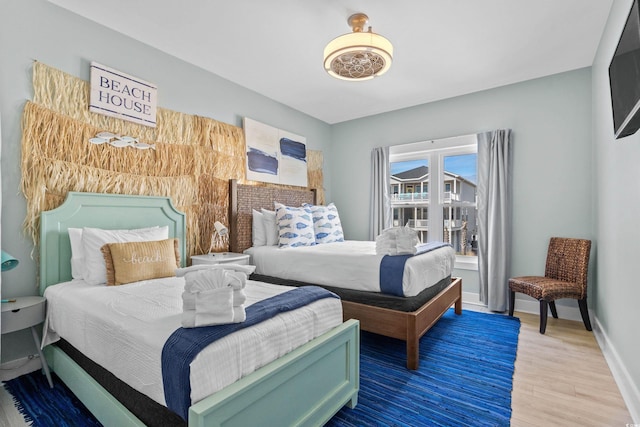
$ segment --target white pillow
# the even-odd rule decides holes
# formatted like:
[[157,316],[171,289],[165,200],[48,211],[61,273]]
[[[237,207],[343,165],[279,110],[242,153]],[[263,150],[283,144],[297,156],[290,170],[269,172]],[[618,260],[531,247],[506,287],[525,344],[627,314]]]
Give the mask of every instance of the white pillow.
[[94,285],[106,283],[106,267],[101,249],[104,244],[164,240],[168,239],[168,226],[162,227],[155,227],[127,230],[106,230],[95,228],[83,228],[82,239],[85,266],[83,273],[83,277],[86,283]]
[[263,214],[253,209],[252,212],[252,245],[255,247],[262,246],[266,245],[267,241],[266,235],[266,231],[263,220]]
[[276,202],[275,204],[276,210],[276,215],[279,233],[279,247],[287,247],[310,246],[315,245],[315,240],[314,229],[311,210],[306,207],[289,207]]
[[263,222],[265,227],[266,239],[266,245],[271,246],[278,245],[279,236],[278,235],[278,229],[276,219],[276,215],[275,211],[265,210],[267,209],[261,209],[263,216]]
[[71,249],[71,271],[73,279],[83,279],[84,261],[84,254],[82,242],[82,228],[68,228],[68,232],[70,241]]
[[[83,275],[85,266],[84,257],[84,252],[82,240],[82,228],[68,228],[68,232],[71,246],[71,270],[73,279],[83,279]],[[154,229],[159,228],[159,226],[156,226],[138,230]],[[124,232],[128,230],[115,230],[113,231]]]
[[313,224],[315,236],[315,240],[317,244],[336,242],[340,242],[344,241],[344,235],[337,209],[334,203],[331,203],[326,206],[304,204],[303,206],[308,208],[311,210],[313,218]]

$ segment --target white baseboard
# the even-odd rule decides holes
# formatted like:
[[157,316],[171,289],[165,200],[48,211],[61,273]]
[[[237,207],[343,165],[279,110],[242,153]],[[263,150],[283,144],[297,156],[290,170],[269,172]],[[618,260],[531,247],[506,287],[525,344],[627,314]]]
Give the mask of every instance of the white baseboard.
[[633,420],[636,425],[640,425],[640,388],[630,380],[631,376],[619,356],[615,348],[612,344],[597,317],[594,320],[594,326],[593,330],[595,337],[616,382]]
[[484,303],[479,299],[479,294],[476,292],[462,292],[462,296],[463,304],[468,304],[485,306],[486,307]]
[[41,362],[39,357],[37,354],[28,356],[8,362],[4,363],[0,365],[0,381],[7,381],[28,373],[38,370],[42,368]]
[[[561,305],[557,303],[556,306],[558,313],[558,317],[562,319],[572,320],[582,322],[582,319],[577,302],[575,300],[575,307]],[[539,308],[540,306],[538,301],[532,298],[528,299],[522,299],[516,298],[515,305],[515,311],[517,311],[534,314],[539,314]],[[464,304],[478,305],[486,308],[486,305],[480,300],[478,292],[462,292],[463,305]],[[593,318],[592,313],[589,317]]]

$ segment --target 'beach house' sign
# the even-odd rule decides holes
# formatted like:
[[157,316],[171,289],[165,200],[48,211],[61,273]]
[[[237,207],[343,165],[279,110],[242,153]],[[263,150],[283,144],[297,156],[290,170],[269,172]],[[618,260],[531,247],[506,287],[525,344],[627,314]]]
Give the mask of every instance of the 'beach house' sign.
[[89,111],[96,113],[114,117],[152,127],[156,127],[157,91],[158,86],[92,61],[90,76],[91,83],[90,102]]

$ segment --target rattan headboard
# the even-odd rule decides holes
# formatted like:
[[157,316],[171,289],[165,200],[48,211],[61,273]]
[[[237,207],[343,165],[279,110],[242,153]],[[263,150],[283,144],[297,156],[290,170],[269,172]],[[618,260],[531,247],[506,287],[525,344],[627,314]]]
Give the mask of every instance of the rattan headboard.
[[274,210],[274,201],[290,206],[300,206],[304,203],[316,204],[316,189],[293,189],[289,187],[265,186],[238,184],[236,180],[230,180],[229,187],[229,223],[230,236],[229,241],[230,251],[240,253],[252,246],[252,209],[260,210],[261,208]]

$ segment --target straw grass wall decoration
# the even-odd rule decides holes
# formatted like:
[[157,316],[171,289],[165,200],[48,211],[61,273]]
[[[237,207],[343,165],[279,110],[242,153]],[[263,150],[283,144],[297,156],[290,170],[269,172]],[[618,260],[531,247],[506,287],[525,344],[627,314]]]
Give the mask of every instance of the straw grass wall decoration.
[[[234,178],[242,183],[266,186],[274,185],[246,181],[244,132],[242,128],[204,117],[158,108],[156,129],[115,118],[88,112],[90,83],[36,61],[33,66],[34,100],[27,102],[23,113],[22,156],[22,173],[21,188],[27,200],[27,212],[23,227],[37,247],[39,238],[39,217],[41,211],[55,208],[61,204],[69,191],[161,196],[170,197],[177,208],[187,214],[187,256],[208,252],[214,220],[228,224],[228,180]],[[141,142],[155,145],[156,149],[141,150],[92,144],[87,141],[101,131],[136,137]],[[307,159],[309,188],[317,188],[319,203],[324,203],[322,164],[323,160],[321,151],[307,150]],[[229,248],[220,246],[215,251],[225,251]]]

